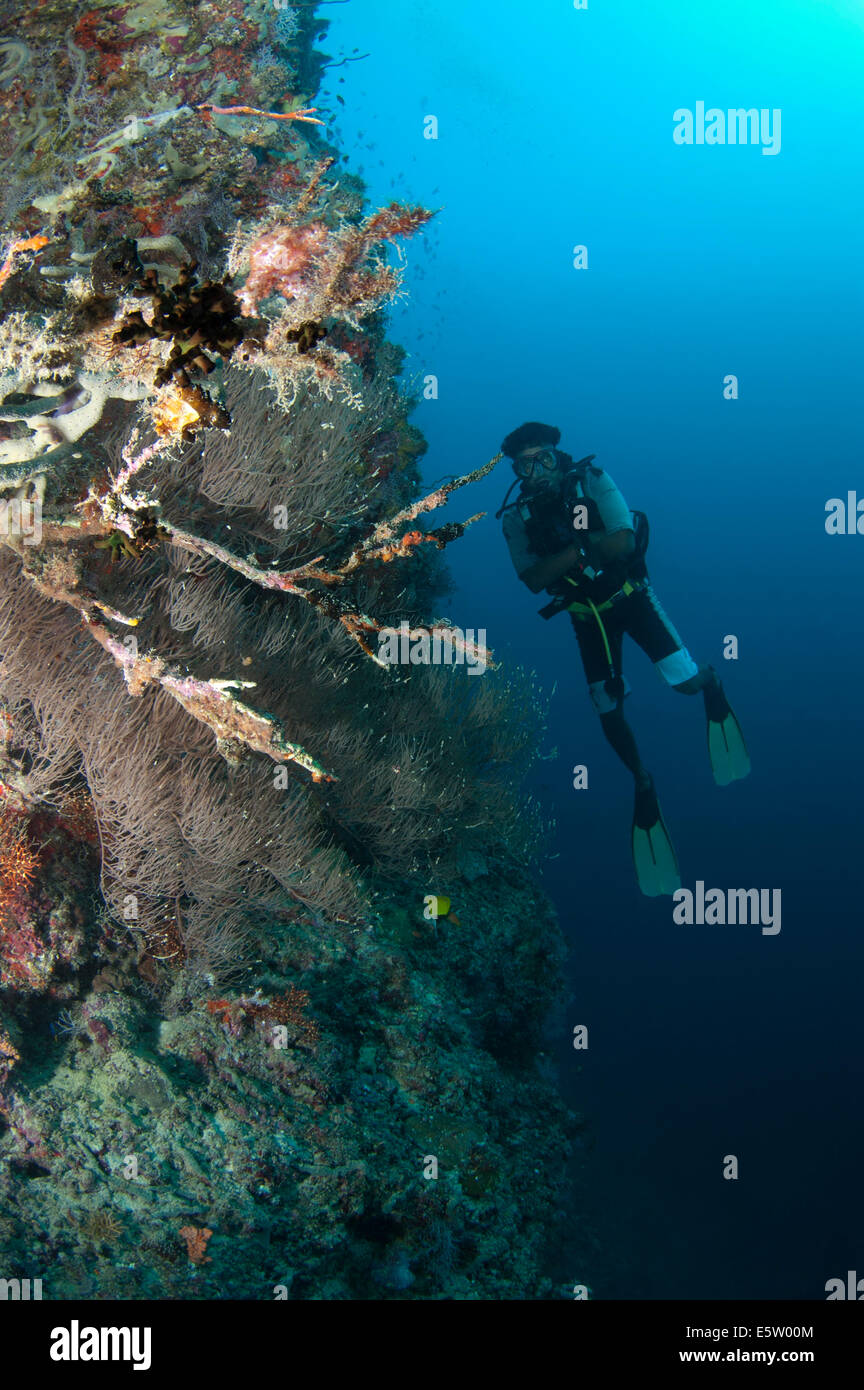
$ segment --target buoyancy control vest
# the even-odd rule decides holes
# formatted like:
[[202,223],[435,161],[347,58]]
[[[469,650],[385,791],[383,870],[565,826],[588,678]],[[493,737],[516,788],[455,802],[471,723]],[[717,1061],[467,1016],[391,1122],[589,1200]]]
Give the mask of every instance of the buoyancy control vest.
[[530,548],[540,558],[557,553],[578,538],[578,533],[574,531],[573,507],[578,504],[585,507],[587,524],[579,526],[581,532],[602,532],[603,524],[597,503],[585,495],[582,479],[577,477],[574,470],[565,476],[560,490],[550,489],[527,495],[521,491],[515,506],[523,523]]
[[[540,559],[558,553],[578,539],[580,534],[604,532],[604,526],[598,503],[586,493],[585,478],[589,471],[599,474],[603,471],[591,468],[591,460],[596,456],[591,455],[572,466],[564,475],[560,487],[526,492],[524,484],[514,502],[501,510],[516,509],[524,526],[529,547]],[[633,554],[625,559],[608,562],[600,574],[579,567],[549,587],[548,592],[560,600],[542,609],[544,617],[565,609],[568,603],[587,595],[594,603],[606,601],[621,590],[626,583],[637,584],[648,578],[645,557],[649,540],[649,522],[644,512],[632,511],[635,548]],[[584,507],[579,528],[574,530],[574,509],[576,505]]]

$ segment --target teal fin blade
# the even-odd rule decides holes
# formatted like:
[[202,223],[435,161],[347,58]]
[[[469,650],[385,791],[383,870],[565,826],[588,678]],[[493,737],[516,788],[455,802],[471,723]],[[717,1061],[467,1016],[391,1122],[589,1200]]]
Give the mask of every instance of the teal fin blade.
[[748,776],[751,770],[751,762],[741,729],[731,708],[722,720],[707,720],[708,751],[714,778],[717,785],[724,786]]
[[652,786],[637,793],[631,840],[634,867],[639,887],[643,895],[652,897],[670,895],[681,887],[679,868],[676,854],[666,827]]

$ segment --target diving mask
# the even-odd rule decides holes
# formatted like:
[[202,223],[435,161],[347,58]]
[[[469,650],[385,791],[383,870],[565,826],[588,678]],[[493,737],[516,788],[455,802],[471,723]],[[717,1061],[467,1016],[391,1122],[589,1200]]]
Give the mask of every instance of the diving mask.
[[526,481],[540,476],[544,473],[552,473],[558,467],[558,455],[555,449],[550,448],[541,450],[528,457],[518,458],[512,462],[516,476]]

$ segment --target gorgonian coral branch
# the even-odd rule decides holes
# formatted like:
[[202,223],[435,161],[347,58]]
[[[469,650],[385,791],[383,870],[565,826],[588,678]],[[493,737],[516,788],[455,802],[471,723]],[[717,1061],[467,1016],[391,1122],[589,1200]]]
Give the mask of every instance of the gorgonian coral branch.
[[386,562],[406,555],[423,543],[433,543],[439,549],[463,535],[468,526],[480,519],[485,513],[477,513],[462,522],[454,522],[428,532],[412,530],[397,538],[396,533],[401,526],[415,520],[418,516],[444,505],[452,492],[483,477],[491,471],[503,455],[498,454],[486,464],[472,472],[452,480],[440,488],[379,523],[342,566],[322,577],[329,583],[340,581],[365,564],[376,560]]
[[453,479],[425,497],[411,504],[393,516],[380,522],[373,530],[364,546],[375,546],[391,541],[398,527],[416,519],[420,515],[444,505],[453,492],[484,477],[493,469],[503,456],[499,453],[483,466],[469,473]]
[[[378,525],[341,566],[322,570],[323,555],[289,571],[264,570],[252,561],[236,555],[218,543],[188,531],[160,518],[158,525],[159,536],[186,551],[208,557],[264,589],[299,596],[327,617],[338,621],[369,658],[384,667],[366,639],[383,631],[385,626],[334,597],[306,586],[310,580],[332,585],[342,582],[365,564],[389,562],[409,555],[423,543],[434,543],[439,550],[462,535],[466,528],[486,513],[478,513],[462,522],[449,523],[427,533],[415,529],[397,537],[398,526],[444,504],[452,492],[486,475],[501,458],[499,454],[483,466],[451,481]],[[158,445],[150,445],[134,458],[127,458],[126,466],[107,495],[101,499],[92,493],[86,505],[98,504],[107,523],[133,540],[139,537],[140,513],[158,511],[158,499],[144,494],[131,497],[121,489],[158,453]],[[437,623],[435,632],[451,633],[458,643],[458,631]],[[416,628],[415,633],[425,632],[432,637],[433,628]]]
[[275,717],[251,709],[230,693],[232,688],[253,688],[255,683],[230,680],[201,680],[189,675],[179,675],[159,655],[139,654],[135,643],[119,641],[96,616],[97,607],[128,626],[135,626],[138,621],[81,598],[58,583],[43,578],[25,568],[25,572],[40,592],[55,601],[66,603],[80,613],[88,632],[120,668],[130,693],[138,697],[148,685],[156,684],[167,692],[195,719],[210,728],[215,735],[220,753],[229,761],[235,761],[241,746],[266,755],[278,763],[293,763],[307,771],[315,782],[337,780],[299,745],[287,739]]
[[303,108],[286,113],[267,111],[246,105],[241,105],[221,107],[209,102],[197,105],[195,109],[204,113],[209,113],[221,115],[249,115],[263,117],[269,120],[297,121],[324,126],[325,122],[317,118],[314,114],[318,108],[314,107]]

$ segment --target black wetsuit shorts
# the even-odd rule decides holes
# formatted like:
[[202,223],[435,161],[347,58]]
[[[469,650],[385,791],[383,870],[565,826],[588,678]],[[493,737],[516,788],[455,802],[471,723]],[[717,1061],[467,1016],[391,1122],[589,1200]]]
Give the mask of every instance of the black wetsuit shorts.
[[630,686],[623,677],[622,660],[623,636],[628,634],[651,660],[664,681],[675,687],[698,673],[698,667],[660,605],[649,583],[645,581],[631,593],[600,613],[603,629],[592,612],[571,614],[593,705],[599,715],[611,713],[618,703],[618,690],[609,684],[611,677],[623,678],[623,695],[630,693]]

